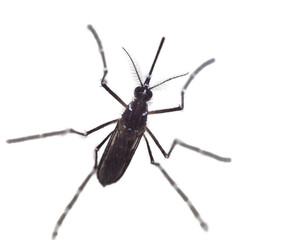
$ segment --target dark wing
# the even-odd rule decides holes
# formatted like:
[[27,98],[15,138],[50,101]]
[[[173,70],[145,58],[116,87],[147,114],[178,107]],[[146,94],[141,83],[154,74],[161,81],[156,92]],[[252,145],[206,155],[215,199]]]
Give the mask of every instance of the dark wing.
[[97,175],[99,181],[103,186],[114,183],[120,179],[124,173],[128,166],[135,152],[143,134],[143,132],[139,132],[135,133],[136,132],[128,133],[127,129],[119,130],[118,125],[110,137],[110,138],[107,146],[100,161],[98,168]]

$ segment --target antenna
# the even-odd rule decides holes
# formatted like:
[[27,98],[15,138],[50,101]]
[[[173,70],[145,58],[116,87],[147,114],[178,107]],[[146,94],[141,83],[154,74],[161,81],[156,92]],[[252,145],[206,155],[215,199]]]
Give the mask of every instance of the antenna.
[[165,41],[165,37],[164,36],[161,40],[161,41],[159,46],[154,60],[148,75],[144,83],[145,84],[149,85],[149,84],[153,70],[159,54],[163,45],[164,41]]

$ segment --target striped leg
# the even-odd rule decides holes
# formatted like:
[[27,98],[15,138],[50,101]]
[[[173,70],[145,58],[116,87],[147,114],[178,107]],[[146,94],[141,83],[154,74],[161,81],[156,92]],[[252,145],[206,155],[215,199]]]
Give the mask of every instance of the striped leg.
[[153,140],[164,156],[165,158],[169,158],[173,150],[176,145],[179,145],[193,151],[197,152],[201,154],[215,159],[219,161],[226,162],[231,162],[231,159],[229,158],[222,157],[210,152],[206,151],[194,146],[189,145],[177,139],[174,140],[168,153],[164,150],[154,135],[147,127],[146,130],[149,134]]
[[159,163],[154,161],[150,147],[147,139],[144,134],[144,137],[146,141],[147,147],[151,162],[151,164],[155,165],[161,171],[164,176],[175,190],[176,190],[179,195],[187,204],[197,220],[199,221],[201,227],[206,231],[208,230],[208,226],[201,217],[199,213],[189,199],[185,194],[177,185],[174,181]]
[[76,193],[72,199],[66,207],[64,211],[58,220],[52,234],[52,239],[54,239],[57,237],[59,229],[67,215],[75,203],[87,184],[92,176],[95,174],[96,174],[97,168],[97,154],[99,150],[102,146],[108,139],[113,132],[112,132],[96,147],[94,152],[95,162],[94,166],[92,170],[85,179],[78,189]]
[[58,233],[58,231],[68,213],[73,206],[76,201],[88,182],[92,176],[96,173],[97,169],[94,167],[83,182],[78,189],[76,193],[70,202],[66,207],[60,218],[58,220],[52,234],[52,239],[54,239],[57,237]]
[[[171,112],[175,111],[179,111],[183,110],[184,106],[184,95],[189,85],[198,73],[207,66],[211,64],[216,60],[212,58],[212,59],[209,60],[200,65],[190,76],[186,83],[185,84],[181,92],[181,105],[180,105],[177,107],[170,108],[157,110],[149,111],[148,114],[157,114]],[[160,85],[159,83],[157,86]],[[171,80],[170,78],[169,80]],[[166,81],[168,81],[167,79]],[[156,87],[155,85],[154,87]]]
[[105,56],[103,46],[99,37],[99,36],[95,30],[92,25],[88,25],[87,27],[89,31],[90,30],[96,41],[101,55],[101,57],[103,64],[103,76],[101,80],[101,84],[103,88],[119,102],[125,107],[127,107],[127,106],[121,98],[108,87],[105,79],[108,73],[108,70]]
[[63,135],[71,133],[87,137],[88,135],[109,125],[117,122],[117,119],[110,121],[100,125],[101,126],[99,126],[88,131],[80,132],[73,129],[72,128],[64,130],[59,131],[55,131],[46,133],[38,134],[24,137],[11,139],[7,140],[7,143],[14,143],[31,140],[49,137],[60,135]]

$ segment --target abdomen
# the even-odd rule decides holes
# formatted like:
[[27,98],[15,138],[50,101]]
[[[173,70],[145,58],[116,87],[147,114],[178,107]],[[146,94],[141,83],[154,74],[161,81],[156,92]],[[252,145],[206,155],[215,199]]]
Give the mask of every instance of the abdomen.
[[135,152],[143,134],[143,131],[135,132],[130,132],[126,129],[119,128],[120,123],[119,122],[116,128],[110,138],[106,148],[101,159],[98,167],[97,176],[100,183],[104,186],[111,184],[117,181],[122,177],[128,166]]

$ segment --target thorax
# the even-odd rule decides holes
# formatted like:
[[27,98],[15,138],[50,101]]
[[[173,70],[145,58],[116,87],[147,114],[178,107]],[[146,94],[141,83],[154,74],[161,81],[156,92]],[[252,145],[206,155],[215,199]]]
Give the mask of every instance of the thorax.
[[147,120],[148,108],[147,104],[144,100],[136,99],[130,103],[125,110],[123,114],[121,119],[119,121],[120,130],[126,131],[132,133],[144,132]]

